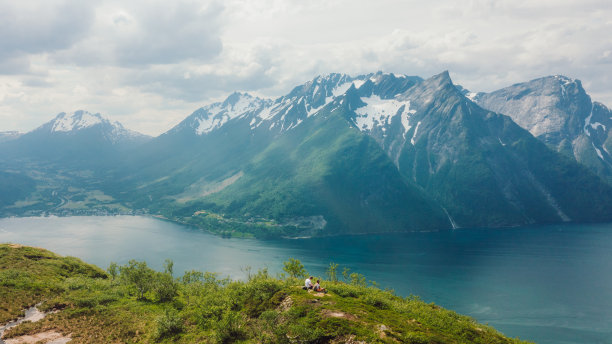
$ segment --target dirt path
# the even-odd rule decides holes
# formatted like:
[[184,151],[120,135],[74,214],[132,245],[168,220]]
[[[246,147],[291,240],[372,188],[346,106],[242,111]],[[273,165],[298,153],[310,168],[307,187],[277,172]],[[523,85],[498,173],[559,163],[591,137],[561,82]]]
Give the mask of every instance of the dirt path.
[[12,321],[0,326],[0,344],[11,344],[34,343],[43,342],[49,344],[64,344],[70,341],[70,337],[64,336],[60,333],[53,331],[44,332],[33,335],[26,335],[4,340],[2,339],[4,332],[26,321],[36,322],[44,318],[48,313],[43,312],[38,309],[40,303],[25,310],[25,316],[14,321]]
[[46,344],[65,344],[69,342],[71,338],[67,336],[63,336],[61,333],[53,331],[47,331],[45,332],[39,333],[31,335],[26,335],[12,338],[5,341],[6,344],[33,344],[42,342]]

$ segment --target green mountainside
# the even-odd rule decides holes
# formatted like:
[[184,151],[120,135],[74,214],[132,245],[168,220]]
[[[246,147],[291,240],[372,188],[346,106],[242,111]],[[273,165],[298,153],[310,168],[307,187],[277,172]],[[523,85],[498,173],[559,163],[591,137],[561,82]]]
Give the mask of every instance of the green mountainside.
[[263,343],[523,343],[519,340],[507,338],[493,329],[470,318],[422,301],[414,296],[403,298],[367,285],[363,276],[353,273],[346,282],[337,281],[336,274],[330,269],[330,280],[321,284],[328,289],[327,293],[308,292],[299,287],[306,272],[298,261],[290,260],[285,264],[288,277],[273,278],[266,270],[249,273],[245,281],[232,281],[211,273],[189,271],[179,277],[174,277],[171,261],[166,261],[164,273],[153,271],[143,262],[131,261],[122,267],[112,263],[107,272],[72,257],[62,257],[42,249],[10,244],[0,244],[0,325],[23,315],[23,310],[34,305],[46,315],[35,322],[25,321],[5,331],[1,339],[26,340],[69,340],[76,343]]
[[[282,223],[312,222],[311,230],[304,234],[313,235],[320,234],[389,232],[413,229],[428,229],[451,228],[442,209],[411,183],[404,180],[390,160],[373,139],[348,126],[343,116],[347,113],[342,109],[337,109],[328,114],[315,117],[294,130],[291,135],[281,136],[261,153],[255,156],[243,171],[244,175],[233,184],[205,198],[205,202],[211,202],[213,211],[239,217],[245,214],[256,214],[262,217],[274,219]],[[206,209],[207,204],[202,202],[202,207]]]
[[60,115],[37,130],[0,143],[0,189],[11,191],[0,199],[0,216],[51,214],[62,215],[151,214],[202,228],[223,235],[257,237],[294,237],[448,229],[466,227],[499,227],[540,223],[612,221],[612,186],[575,160],[538,139],[507,116],[483,109],[456,86],[447,71],[427,79],[379,72],[355,77],[339,74],[318,77],[271,101],[236,92],[223,101],[200,108],[172,129],[156,138],[143,137],[101,117],[81,111]]
[[[506,116],[482,109],[463,95],[453,84],[446,72],[426,80],[413,80],[389,91],[389,84],[399,83],[394,75],[375,74],[366,79],[346,80],[350,85],[343,93],[324,104],[311,116],[279,110],[276,116],[254,130],[247,123],[256,121],[256,115],[239,118],[202,137],[200,147],[213,147],[225,159],[214,159],[208,149],[198,155],[204,158],[181,164],[176,156],[173,165],[186,167],[158,182],[130,192],[134,195],[143,194],[142,201],[151,205],[150,196],[178,193],[173,203],[167,196],[154,207],[168,218],[231,235],[280,236],[331,235],[335,234],[437,229],[456,227],[498,227],[536,223],[609,221],[612,214],[605,204],[612,204],[612,188],[583,166],[552,150]],[[217,179],[208,173],[208,187],[201,188],[202,179],[192,184],[177,175],[185,170],[196,174],[188,180],[194,181],[198,171],[219,171]],[[304,97],[312,91],[304,87],[288,103],[293,111],[300,106],[306,107]],[[183,190],[210,190],[190,195]],[[275,131],[279,126],[292,129]],[[190,136],[184,132],[179,137]]]
[[9,206],[26,197],[35,190],[35,181],[31,178],[27,177],[26,175],[14,173],[0,171],[0,186],[2,186],[2,192],[0,195],[0,207],[5,206]]

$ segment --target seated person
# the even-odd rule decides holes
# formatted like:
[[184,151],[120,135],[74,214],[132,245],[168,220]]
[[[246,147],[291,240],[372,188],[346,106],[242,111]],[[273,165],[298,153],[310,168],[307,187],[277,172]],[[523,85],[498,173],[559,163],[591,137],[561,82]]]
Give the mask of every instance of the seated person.
[[305,280],[305,284],[304,289],[308,290],[309,289],[313,289],[313,286],[312,281],[313,277],[311,276]]
[[320,284],[320,280],[317,280],[315,285],[313,286],[313,290],[316,292],[322,292],[326,293],[327,292],[326,289],[321,287]]

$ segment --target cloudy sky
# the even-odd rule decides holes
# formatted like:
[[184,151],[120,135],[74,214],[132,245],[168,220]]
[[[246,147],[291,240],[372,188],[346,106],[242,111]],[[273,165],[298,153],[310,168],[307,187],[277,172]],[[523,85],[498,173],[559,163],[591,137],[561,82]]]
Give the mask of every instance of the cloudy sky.
[[127,127],[153,136],[164,132],[202,105],[222,99],[234,89],[275,98],[319,74],[339,72],[355,75],[379,70],[427,77],[448,69],[454,82],[474,91],[490,91],[515,83],[553,74],[561,74],[580,79],[592,97],[612,107],[612,6],[608,0],[500,0],[432,1],[386,0],[307,0],[143,1],[107,0],[93,1],[71,0],[0,0],[0,130],[29,131],[54,117],[56,113],[85,109],[121,122]]

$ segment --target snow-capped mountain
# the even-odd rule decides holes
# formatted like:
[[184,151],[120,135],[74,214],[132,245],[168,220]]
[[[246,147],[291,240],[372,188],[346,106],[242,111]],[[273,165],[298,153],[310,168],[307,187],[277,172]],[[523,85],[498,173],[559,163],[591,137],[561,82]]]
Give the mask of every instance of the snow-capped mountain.
[[612,183],[612,141],[609,137],[612,124],[612,111],[602,104],[591,99],[584,89],[580,80],[570,78],[560,75],[555,75],[517,84],[489,93],[478,93],[474,99],[478,104],[487,109],[508,115],[520,126],[530,131],[533,135],[560,152],[572,157],[579,162],[587,166],[610,183]]
[[[508,117],[485,110],[472,101],[479,95],[459,91],[446,72],[426,80],[381,72],[354,77],[338,74],[317,77],[274,100],[260,99],[246,94],[234,93],[223,102],[202,107],[176,127],[147,145],[147,155],[139,160],[133,179],[140,181],[134,195],[146,191],[146,196],[134,202],[150,205],[155,199],[162,208],[169,197],[203,203],[202,207],[208,207],[237,216],[256,213],[277,218],[321,217],[335,230],[362,232],[373,226],[390,230],[418,223],[426,227],[427,220],[415,213],[415,202],[424,204],[423,212],[441,226],[498,226],[561,221],[579,221],[609,218],[611,214],[586,196],[599,193],[600,203],[612,202],[612,190],[600,182],[576,163],[570,163],[538,141]],[[385,220],[375,225],[373,218],[397,217],[397,222]],[[586,180],[565,176],[559,171],[568,171]],[[412,223],[405,214],[412,214]]]
[[79,110],[72,113],[59,113],[55,118],[28,134],[74,135],[86,131],[91,133],[95,131],[112,144],[137,143],[141,143],[149,139],[149,136],[127,129],[120,123],[116,121],[110,121],[98,113],[93,114],[83,110]]
[[[379,72],[355,77],[342,74],[318,76],[276,99],[263,99],[244,93],[232,93],[225,101],[203,106],[166,133],[138,145],[129,140],[138,136],[96,114],[79,111],[72,114],[61,114],[36,130],[2,144],[0,152],[11,152],[35,161],[50,161],[64,170],[65,166],[103,172],[97,176],[107,192],[133,209],[144,209],[198,225],[211,225],[243,230],[259,236],[296,236],[326,234],[379,232],[480,226],[489,227],[568,221],[611,221],[612,188],[583,166],[562,156],[515,123],[510,117],[483,108],[475,102],[484,102],[488,95],[457,88],[446,71],[428,79]],[[590,102],[578,82],[557,77],[556,91],[543,94],[531,105],[536,107],[561,97],[566,102],[554,116],[542,114],[532,129],[550,121],[578,138],[588,138],[594,147],[598,147],[594,137],[605,141],[600,155],[604,156],[609,114],[607,108]],[[520,108],[520,99],[535,91],[530,89],[508,98],[508,103]],[[540,135],[554,141],[555,135]],[[223,216],[206,217],[209,212]],[[562,146],[562,138],[553,147]],[[590,113],[582,115],[587,106]]]
[[167,133],[170,134],[188,131],[201,136],[218,129],[231,122],[246,121],[251,129],[264,128],[271,131],[280,132],[290,129],[298,125],[306,118],[314,114],[332,101],[335,97],[344,93],[353,82],[353,78],[343,74],[331,74],[323,77],[317,77],[303,85],[295,87],[288,95],[280,97],[275,100],[258,98],[245,93],[236,92],[232,94],[222,102],[210,104],[199,109]]
[[80,130],[91,127],[95,125],[102,124],[104,121],[109,122],[104,119],[98,114],[93,114],[80,110],[71,114],[61,113],[57,115],[55,119],[50,122],[52,123],[51,130],[53,132],[67,132],[75,130]]
[[[235,92],[222,102],[211,104],[198,109],[166,134],[175,134],[189,132],[202,136],[210,133],[221,128],[225,125],[241,121],[248,122],[249,127],[253,130],[265,129],[274,133],[280,133],[297,127],[307,118],[315,115],[339,97],[344,95],[351,87],[361,87],[377,93],[380,105],[389,98],[413,85],[422,78],[378,72],[374,74],[352,77],[348,75],[335,73],[323,76],[319,76],[304,84],[296,87],[288,94],[274,100],[255,97],[248,94]],[[366,116],[362,119],[367,122]]]
[[33,161],[59,163],[74,166],[81,164],[99,164],[108,163],[122,153],[136,146],[148,141],[150,137],[125,128],[118,122],[112,122],[97,113],[93,114],[82,110],[71,113],[61,113],[55,116],[52,120],[33,130],[15,139],[2,144],[0,158],[9,159],[25,159]]
[[255,116],[252,119],[249,123],[252,129],[261,127],[278,132],[286,131],[298,126],[307,118],[315,114],[331,102],[336,97],[344,93],[351,85],[354,79],[347,75],[341,74],[332,74],[322,77],[320,76],[302,85],[295,87],[288,95],[280,97],[274,101]]
[[230,121],[246,117],[251,117],[259,112],[271,103],[270,100],[258,98],[245,93],[234,92],[222,102],[214,103],[196,110],[195,112],[169,131],[169,133],[178,133],[191,132],[197,135],[205,135],[221,127]]

